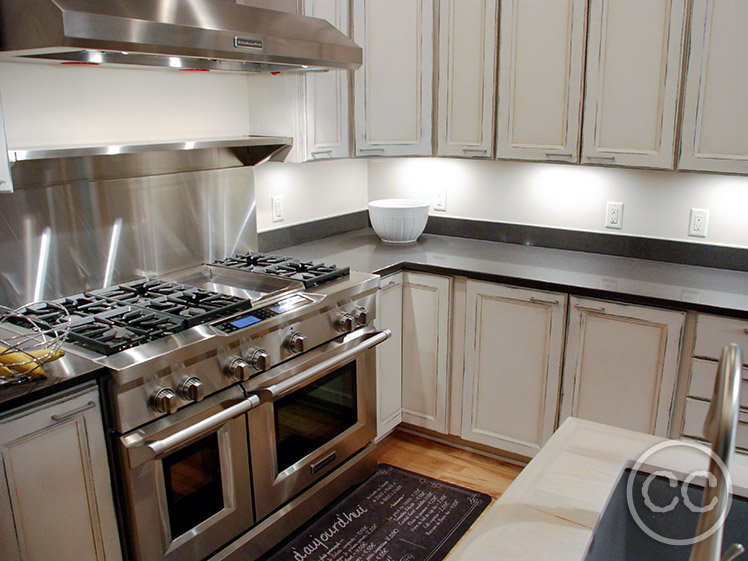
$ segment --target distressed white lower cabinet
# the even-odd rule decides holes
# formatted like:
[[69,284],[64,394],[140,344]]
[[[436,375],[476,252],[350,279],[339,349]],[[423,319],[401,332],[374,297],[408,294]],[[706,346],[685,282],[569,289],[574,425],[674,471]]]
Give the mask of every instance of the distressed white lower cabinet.
[[380,289],[377,294],[377,313],[376,324],[379,329],[389,328],[392,333],[390,339],[377,346],[377,438],[381,438],[397,426],[402,420],[402,334],[403,272],[381,278]]
[[434,9],[433,0],[353,0],[354,41],[363,48],[363,66],[354,72],[355,87],[355,124],[356,156],[432,156],[433,41]]
[[569,304],[569,313],[560,422],[569,416],[573,416],[664,437],[668,436],[669,425],[678,367],[680,347],[686,313],[640,306],[626,305],[605,301],[571,297]]
[[567,298],[565,294],[522,289],[486,282],[467,280],[467,314],[465,334],[465,363],[463,383],[462,438],[525,456],[534,456],[556,428],[562,370]]
[[450,307],[451,277],[406,271],[403,276],[402,323],[403,334],[402,353],[402,413],[404,422],[442,433],[447,433],[448,397],[448,371],[450,340]]
[[500,10],[497,148],[497,158],[578,162],[581,118],[586,30],[587,0],[502,0]]
[[493,157],[493,114],[496,68],[497,0],[440,0],[439,33],[438,127],[437,155],[442,156],[489,158]]
[[745,102],[748,97],[748,34],[745,29],[748,18],[748,3],[744,0],[694,0],[693,5],[691,43],[685,87],[681,150],[678,168],[689,170],[748,173],[748,107]]
[[582,147],[582,163],[669,169],[674,167],[676,129],[684,49],[687,0],[590,0],[589,13]]
[[39,406],[0,420],[0,451],[2,455],[2,470],[0,474],[0,539],[3,561],[116,561],[122,558],[116,522],[98,394],[94,387]]

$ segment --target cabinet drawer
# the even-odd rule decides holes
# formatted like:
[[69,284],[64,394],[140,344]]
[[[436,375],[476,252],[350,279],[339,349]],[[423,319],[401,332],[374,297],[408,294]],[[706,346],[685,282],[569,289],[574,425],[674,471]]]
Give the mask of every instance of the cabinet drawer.
[[748,336],[748,321],[725,318],[709,315],[699,314],[698,318],[694,351],[694,356],[719,360],[723,347],[730,343],[737,343],[744,351],[744,364],[748,359]]
[[[707,415],[710,403],[689,398],[686,401],[684,423],[682,435],[704,440],[703,431],[704,422]],[[739,419],[736,440],[736,446],[741,449],[748,450],[748,411],[741,410],[739,414]]]
[[[713,392],[718,363],[697,359],[692,359],[691,373],[691,377],[688,394],[689,396],[707,400],[711,399]],[[741,395],[741,407],[748,409],[748,368],[743,368],[742,374]]]

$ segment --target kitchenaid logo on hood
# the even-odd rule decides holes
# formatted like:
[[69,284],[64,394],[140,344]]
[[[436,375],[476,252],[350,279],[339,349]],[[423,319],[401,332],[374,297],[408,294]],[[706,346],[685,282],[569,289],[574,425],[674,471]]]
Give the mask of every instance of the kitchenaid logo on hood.
[[236,48],[243,47],[241,48],[261,49],[263,48],[263,44],[262,40],[245,38],[240,37],[236,37],[234,42]]

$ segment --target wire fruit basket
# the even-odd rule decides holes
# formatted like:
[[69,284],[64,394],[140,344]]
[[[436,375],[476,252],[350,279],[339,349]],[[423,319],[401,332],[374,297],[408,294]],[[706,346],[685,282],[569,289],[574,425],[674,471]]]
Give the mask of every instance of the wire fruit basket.
[[[47,377],[43,365],[64,356],[64,351],[60,348],[70,332],[70,319],[68,311],[60,305],[49,302],[37,302],[13,309],[0,305],[0,376],[0,385],[16,384]],[[60,313],[63,319],[52,326],[23,314],[24,311],[41,305]]]

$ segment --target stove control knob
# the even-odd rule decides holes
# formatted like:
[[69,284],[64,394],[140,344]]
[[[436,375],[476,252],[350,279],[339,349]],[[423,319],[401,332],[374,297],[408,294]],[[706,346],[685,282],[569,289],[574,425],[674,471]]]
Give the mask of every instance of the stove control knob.
[[251,375],[249,363],[241,358],[235,358],[227,364],[226,369],[227,375],[232,379],[236,381],[247,381]]
[[303,353],[306,349],[306,345],[307,337],[299,333],[293,333],[288,340],[288,346],[289,350],[293,353]]
[[181,397],[187,401],[198,402],[202,400],[204,396],[204,384],[198,377],[190,377],[181,384],[179,390]]
[[364,307],[359,306],[354,309],[353,314],[354,319],[355,317],[356,324],[360,326],[364,326],[369,323],[368,312]]
[[178,408],[177,400],[178,398],[175,392],[169,388],[163,388],[156,391],[151,397],[151,407],[156,411],[160,413],[165,413],[172,414],[176,412]]
[[345,312],[341,312],[338,316],[336,323],[336,330],[343,332],[350,332],[354,330],[356,326],[356,322],[354,318],[351,314]]
[[258,348],[249,351],[247,355],[247,361],[255,370],[260,372],[268,370],[270,366],[270,359],[269,354],[265,349]]

